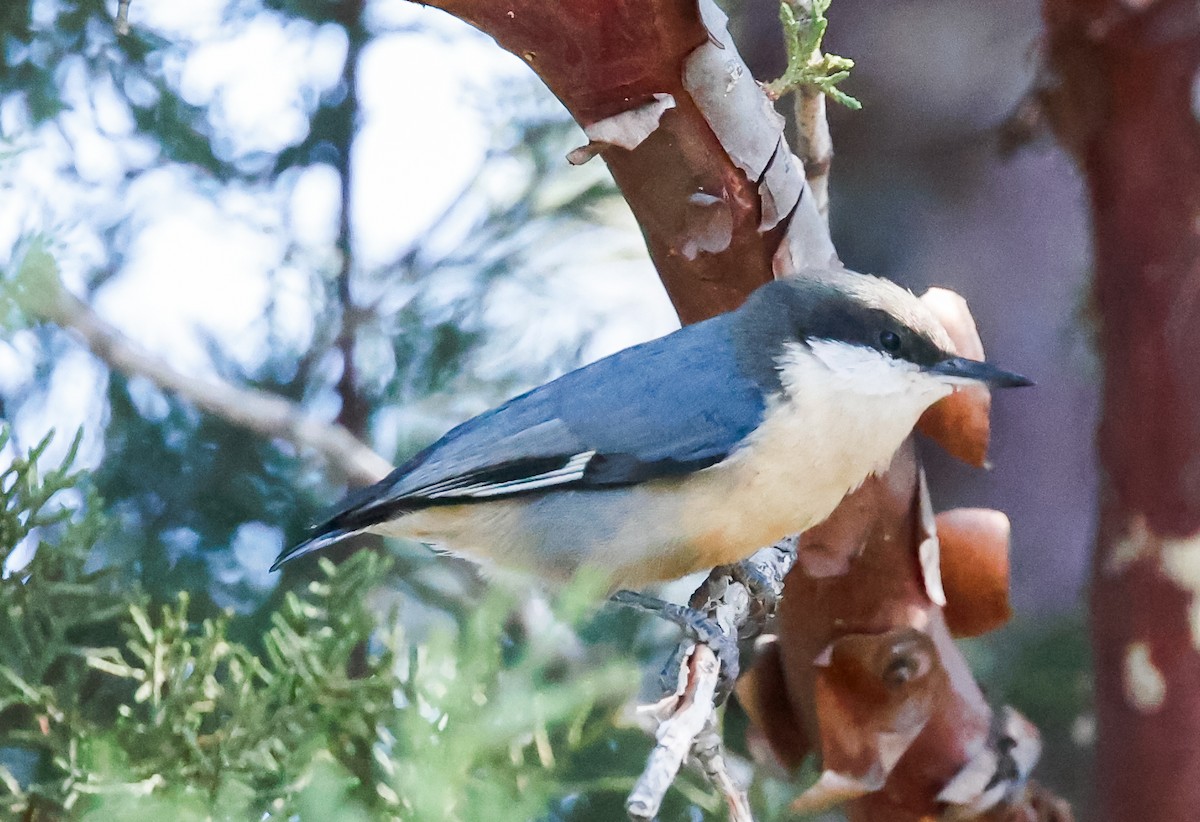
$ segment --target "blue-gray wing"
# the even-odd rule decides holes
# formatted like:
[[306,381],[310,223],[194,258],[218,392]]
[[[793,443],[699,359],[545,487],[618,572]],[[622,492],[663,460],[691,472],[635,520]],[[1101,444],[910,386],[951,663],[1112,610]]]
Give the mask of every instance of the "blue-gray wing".
[[378,484],[351,497],[328,525],[348,529],[360,528],[427,505],[482,501],[553,488],[597,488],[618,486],[700,470],[724,459],[760,424],[764,411],[763,391],[739,369],[728,314],[629,349],[569,373],[458,426]]

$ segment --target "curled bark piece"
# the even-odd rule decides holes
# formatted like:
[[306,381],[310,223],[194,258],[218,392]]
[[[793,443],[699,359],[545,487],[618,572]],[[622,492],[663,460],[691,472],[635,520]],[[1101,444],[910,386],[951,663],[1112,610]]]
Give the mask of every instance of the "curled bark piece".
[[863,776],[853,776],[826,769],[822,771],[816,783],[794,800],[789,807],[794,814],[813,814],[882,789],[886,781],[886,774],[879,771]]
[[679,251],[687,260],[695,260],[701,252],[711,254],[719,252],[728,247],[733,235],[733,215],[731,209],[722,199],[703,193],[697,193],[688,198],[688,206],[686,222],[686,232],[681,240]]
[[753,182],[761,179],[778,146],[784,130],[784,120],[774,109],[735,48],[727,28],[728,18],[715,4],[703,2],[699,4],[701,18],[711,38],[696,48],[684,62],[683,84],[730,158]]
[[572,150],[566,157],[572,165],[581,165],[608,147],[616,146],[629,150],[635,149],[657,128],[664,112],[676,106],[672,94],[656,93],[651,101],[616,115],[600,120],[585,127],[584,131],[589,140],[588,144]]
[[943,607],[948,603],[942,576],[941,546],[925,473],[923,467],[918,466],[917,506],[919,511],[917,536],[918,542],[917,553],[926,594],[931,602],[935,605]]
[[761,231],[770,231],[794,211],[800,199],[805,193],[805,182],[800,169],[800,162],[789,150],[781,134],[779,144],[763,174],[758,190],[762,203],[762,218],[759,227]]
[[[933,439],[952,456],[977,467],[986,466],[990,432],[990,417],[991,397],[987,388],[979,385],[962,387],[953,394],[941,400],[925,412],[917,426],[920,431]],[[931,288],[921,296],[921,300],[927,305],[947,330],[959,355],[975,359],[984,359],[984,349],[973,319],[964,299],[956,293],[947,289]]]
[[979,751],[943,789],[936,798],[949,806],[943,816],[946,822],[955,822],[976,819],[1023,789],[1026,781],[1040,755],[1041,747],[1040,735],[1035,727],[1016,711],[1006,706],[999,712],[990,744]]
[[937,514],[937,529],[941,547],[941,571],[948,598],[943,614],[951,631],[956,637],[978,636],[995,629],[1007,622],[1011,615],[1009,599],[1009,548],[1010,526],[1007,516],[998,511],[985,509],[956,509]]
[[811,812],[882,788],[894,767],[929,720],[935,699],[946,686],[944,670],[937,663],[935,646],[928,636],[913,628],[902,628],[880,634],[853,634],[840,637],[827,649],[828,663],[819,660],[815,684],[815,702],[824,771],[819,781],[792,804],[793,811]]

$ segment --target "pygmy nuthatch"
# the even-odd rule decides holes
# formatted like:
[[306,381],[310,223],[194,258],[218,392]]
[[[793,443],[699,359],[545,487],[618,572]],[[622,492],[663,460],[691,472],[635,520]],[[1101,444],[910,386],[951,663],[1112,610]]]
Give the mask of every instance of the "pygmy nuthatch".
[[762,285],[738,310],[695,324],[582,367],[461,424],[372,487],[352,494],[312,537],[282,553],[274,567],[362,531],[409,538],[484,562],[563,580],[586,566],[600,570],[617,587],[634,587],[741,560],[765,545],[818,524],[869,475],[886,467],[925,409],[958,386],[976,381],[999,387],[1028,386],[1031,381],[988,364],[957,357],[944,329],[918,298],[888,280],[840,271],[814,271]]

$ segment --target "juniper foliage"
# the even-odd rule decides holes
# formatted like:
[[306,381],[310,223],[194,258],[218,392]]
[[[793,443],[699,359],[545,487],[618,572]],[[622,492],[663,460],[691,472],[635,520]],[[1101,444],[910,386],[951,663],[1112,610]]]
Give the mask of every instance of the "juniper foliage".
[[[85,476],[71,469],[74,447],[63,464],[43,473],[38,465],[50,437],[0,474],[0,559],[11,569],[15,552],[37,542],[33,558],[0,581],[0,805],[3,814],[25,819],[323,819],[526,819],[544,816],[569,818],[581,792],[619,797],[635,775],[616,776],[601,763],[641,733],[612,727],[614,715],[638,680],[635,670],[610,662],[568,666],[550,647],[521,640],[509,627],[513,601],[501,591],[488,596],[457,630],[434,631],[418,644],[371,599],[390,563],[373,552],[360,552],[341,564],[322,563],[319,579],[286,596],[257,644],[234,639],[237,616],[191,619],[186,592],[172,604],[156,607],[114,569],[90,569],[90,549],[106,524]],[[563,607],[581,615],[578,592]]]

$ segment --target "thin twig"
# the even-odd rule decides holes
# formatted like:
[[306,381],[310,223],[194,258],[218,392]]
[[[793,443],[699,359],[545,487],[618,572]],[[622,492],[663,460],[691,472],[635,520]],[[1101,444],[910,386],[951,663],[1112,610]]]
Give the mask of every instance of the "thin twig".
[[128,17],[131,0],[118,0],[118,4],[116,16],[114,23],[114,31],[120,36],[127,36],[130,32],[130,27]]
[[752,812],[746,792],[733,778],[728,770],[721,735],[713,712],[705,726],[697,736],[692,746],[692,754],[700,765],[709,781],[725,797],[730,812],[729,816],[730,822],[753,822]]
[[[815,86],[805,85],[796,89],[793,98],[797,129],[796,152],[802,163],[818,211],[827,226],[829,207],[828,184],[833,155],[833,147],[827,119],[825,93]],[[782,0],[793,8],[798,19],[811,19],[813,14],[812,0]]]
[[[651,819],[657,811],[689,750],[728,803],[734,822],[752,822],[747,798],[726,769],[724,751],[716,721],[717,683],[721,676],[717,656],[711,645],[686,639],[672,659],[682,659],[676,692],[650,709],[663,716],[656,735],[658,741],[625,805],[631,818],[637,820]],[[736,566],[717,567],[691,597],[691,606],[709,616],[730,638],[747,639],[764,631],[783,592],[783,580],[796,560],[796,541],[793,536],[759,552]],[[752,579],[754,591],[746,584]]]
[[78,334],[93,353],[111,367],[128,375],[143,377],[156,385],[233,424],[267,436],[288,440],[300,448],[315,451],[354,484],[364,485],[376,482],[391,471],[391,464],[341,426],[322,421],[308,415],[296,404],[266,391],[236,386],[222,380],[185,375],[140,348],[95,313],[92,308],[61,287],[44,312],[47,319]]
[[697,644],[685,663],[688,671],[684,691],[672,698],[675,703],[668,717],[661,722],[656,733],[657,743],[651,753],[646,766],[626,801],[626,808],[631,820],[649,820],[656,816],[667,791],[674,780],[695,739],[711,720],[715,712],[714,697],[720,671],[716,655],[708,645]]

